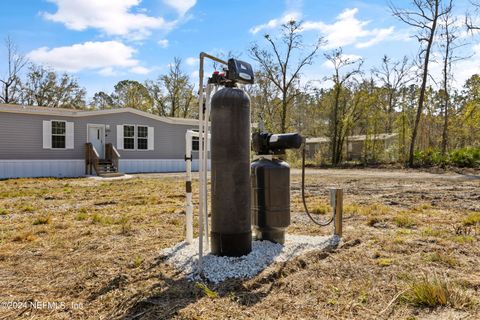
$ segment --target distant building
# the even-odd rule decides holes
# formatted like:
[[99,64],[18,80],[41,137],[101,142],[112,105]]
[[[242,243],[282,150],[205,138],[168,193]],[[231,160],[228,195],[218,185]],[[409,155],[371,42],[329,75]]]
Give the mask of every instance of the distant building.
[[[0,178],[31,177],[75,177],[93,174],[112,176],[122,173],[149,172],[168,172],[185,170],[185,135],[187,130],[198,128],[198,120],[190,119],[163,117],[129,108],[88,111],[54,108],[0,104]],[[193,167],[197,167],[198,161],[194,160]]]
[[[383,160],[394,161],[395,160],[395,150],[398,134],[380,133],[382,134],[370,135],[355,135],[346,137],[343,148],[344,156],[343,158],[348,161],[359,161],[365,158],[365,156],[373,156],[370,154],[374,152],[382,155]],[[326,162],[331,158],[330,149],[330,138],[326,137],[314,137],[306,139],[306,154],[309,159],[318,159],[322,162]],[[369,144],[369,148],[366,153],[365,147]]]

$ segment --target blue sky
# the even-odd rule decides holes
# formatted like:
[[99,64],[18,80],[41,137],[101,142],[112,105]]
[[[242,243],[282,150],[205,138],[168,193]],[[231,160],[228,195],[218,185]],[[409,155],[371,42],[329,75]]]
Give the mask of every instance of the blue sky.
[[[292,17],[304,21],[305,30],[303,34],[307,43],[322,35],[329,40],[322,53],[341,46],[345,55],[364,58],[366,69],[379,64],[381,57],[385,54],[398,59],[405,55],[413,58],[419,47],[411,37],[412,31],[391,16],[386,0],[354,1],[282,0],[91,0],[3,0],[0,4],[0,39],[8,35],[17,43],[19,50],[27,55],[31,61],[50,66],[60,72],[66,71],[74,75],[87,90],[89,98],[98,90],[111,92],[115,83],[124,79],[146,80],[153,79],[168,71],[168,66],[176,56],[182,59],[184,70],[197,82],[197,57],[200,51],[216,54],[233,52],[249,62],[247,49],[254,40],[264,44],[263,35],[267,32],[273,35],[278,33],[278,25]],[[461,83],[469,76],[480,71],[480,45],[477,37],[465,37],[469,44],[462,49],[463,53],[472,57],[456,65],[457,82]],[[313,65],[304,70],[304,80],[321,80],[330,73],[331,69],[321,54]],[[460,17],[468,8],[468,1],[456,0],[456,12]],[[1,48],[0,72],[4,72],[4,53]],[[399,6],[406,6],[408,1],[393,0]],[[439,66],[433,65],[433,75],[438,74]]]

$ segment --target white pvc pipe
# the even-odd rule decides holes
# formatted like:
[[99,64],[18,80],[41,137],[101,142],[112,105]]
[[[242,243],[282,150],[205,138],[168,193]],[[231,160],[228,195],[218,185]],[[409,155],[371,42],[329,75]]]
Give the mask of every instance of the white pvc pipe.
[[185,210],[186,214],[186,241],[189,245],[193,242],[193,215],[192,192],[192,176],[191,172],[192,166],[192,141],[193,131],[187,129],[186,136],[186,151],[185,155],[186,165],[186,206]]
[[208,161],[209,129],[210,106],[211,100],[212,83],[207,85],[206,95],[204,123],[203,127],[205,132],[204,135],[203,153],[203,157],[201,160],[203,163],[202,168],[203,166],[203,179],[204,201],[204,224],[205,238],[204,236],[205,247],[208,251],[209,245],[209,230],[208,207]]

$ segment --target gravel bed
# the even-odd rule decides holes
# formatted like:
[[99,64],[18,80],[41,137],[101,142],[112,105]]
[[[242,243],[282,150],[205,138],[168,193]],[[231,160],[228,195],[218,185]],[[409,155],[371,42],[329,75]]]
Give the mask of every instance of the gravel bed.
[[185,242],[181,242],[173,247],[162,250],[161,255],[165,257],[165,261],[184,273],[189,280],[200,280],[204,279],[214,283],[218,283],[230,278],[238,278],[243,279],[255,276],[268,266],[274,262],[282,262],[287,261],[297,256],[312,250],[323,250],[338,245],[339,238],[335,236],[312,236],[290,235],[286,234],[285,245],[276,244],[268,241],[253,241],[252,246],[252,252],[246,256],[238,257],[221,257],[206,253],[203,258],[203,272],[199,273],[198,262],[198,238],[194,239],[193,243],[189,245]]

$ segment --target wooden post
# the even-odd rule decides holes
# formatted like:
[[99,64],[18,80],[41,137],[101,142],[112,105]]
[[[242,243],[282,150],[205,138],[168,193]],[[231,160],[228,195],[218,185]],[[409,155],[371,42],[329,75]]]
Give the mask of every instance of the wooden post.
[[343,189],[336,189],[336,193],[335,195],[336,199],[335,204],[335,230],[334,234],[341,237],[342,236],[343,222]]
[[330,189],[331,205],[333,207],[334,215],[334,235],[340,236],[341,237],[342,236],[343,228],[343,189],[339,189],[333,188],[335,189]]

